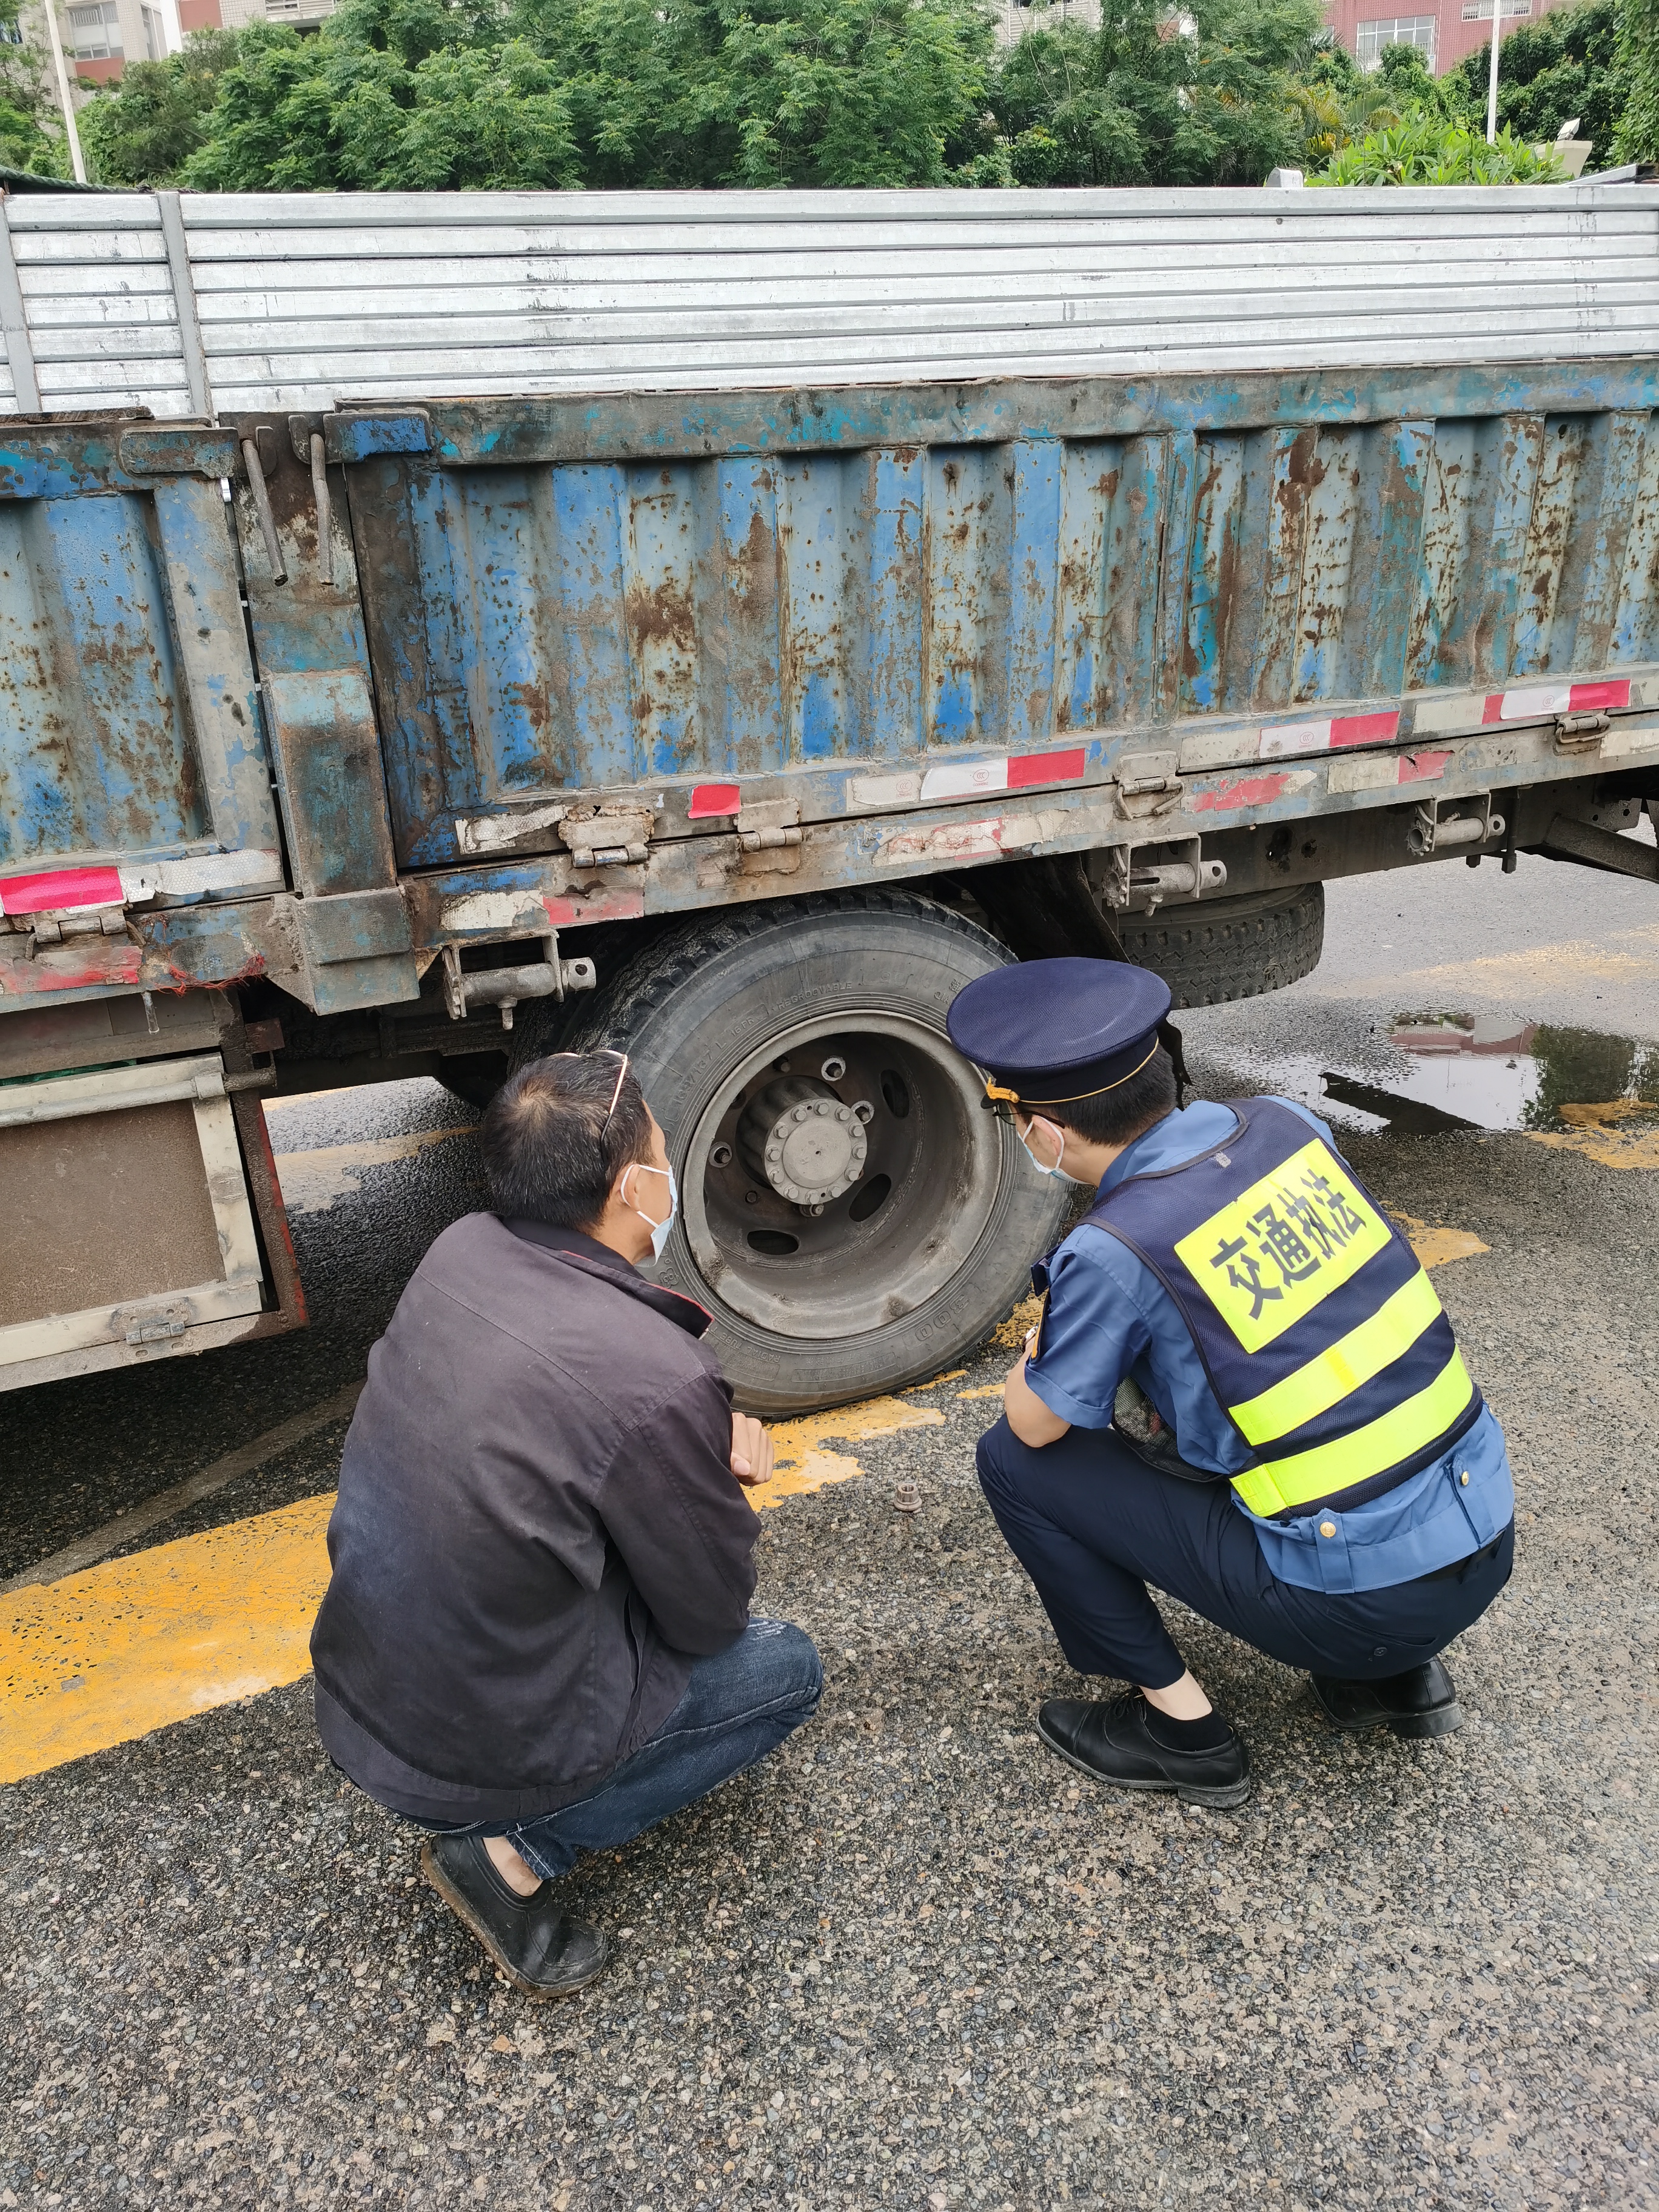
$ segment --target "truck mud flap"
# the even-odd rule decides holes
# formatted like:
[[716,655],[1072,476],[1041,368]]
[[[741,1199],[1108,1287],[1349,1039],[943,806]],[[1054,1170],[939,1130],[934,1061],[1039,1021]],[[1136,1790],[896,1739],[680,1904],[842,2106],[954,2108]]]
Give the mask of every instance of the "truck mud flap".
[[213,1053],[0,1085],[0,1220],[5,1223],[6,1264],[0,1270],[0,1390],[190,1352],[297,1326],[306,1317],[258,1100],[228,1095],[221,1055]]

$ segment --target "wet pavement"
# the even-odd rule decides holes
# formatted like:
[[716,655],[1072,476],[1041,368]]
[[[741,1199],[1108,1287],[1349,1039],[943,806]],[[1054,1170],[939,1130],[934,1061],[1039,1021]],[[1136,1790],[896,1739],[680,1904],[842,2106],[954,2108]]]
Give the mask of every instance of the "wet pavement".
[[[627,1850],[578,1869],[574,1902],[618,1935],[617,1966],[565,2007],[531,2007],[502,1985],[414,1872],[415,1835],[343,1786],[319,1752],[300,1680],[0,1790],[0,2205],[493,2204],[580,2212],[732,2208],[1263,2206],[1653,2206],[1655,2185],[1655,1587],[1656,1161],[1639,1147],[1659,1067],[1659,902],[1642,886],[1524,860],[1516,878],[1458,868],[1333,888],[1326,962],[1291,993],[1185,1017],[1189,1060],[1214,1093],[1305,1086],[1384,1203],[1449,1237],[1434,1276],[1474,1371],[1508,1430],[1522,1504],[1516,1580],[1451,1655],[1469,1723],[1439,1745],[1333,1735],[1295,1677],[1172,1607],[1177,1638],[1252,1743],[1258,1792],[1232,1815],[1101,1792],[1042,1752],[1030,1725],[1038,1699],[1079,1689],[978,1498],[971,1455],[1012,1353],[997,1347],[902,1401],[798,1425],[796,1488],[762,1515],[762,1608],[801,1620],[826,1656],[822,1715],[768,1765]],[[0,1575],[15,1574],[349,1385],[425,1243],[478,1195],[469,1113],[422,1085],[290,1103],[273,1110],[316,1326],[294,1339],[0,1400]],[[334,1419],[120,1549],[253,1526],[331,1487],[344,1420]]]

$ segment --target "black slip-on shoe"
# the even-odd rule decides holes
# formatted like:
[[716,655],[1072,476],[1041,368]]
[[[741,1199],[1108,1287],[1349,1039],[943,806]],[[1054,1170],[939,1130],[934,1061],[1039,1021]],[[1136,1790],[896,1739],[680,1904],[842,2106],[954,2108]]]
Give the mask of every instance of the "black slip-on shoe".
[[544,2001],[573,1994],[595,1978],[607,1963],[611,1946],[601,1930],[569,1915],[558,1902],[554,1884],[545,1881],[528,1896],[520,1896],[502,1879],[491,1863],[481,1836],[470,1833],[430,1836],[422,1845],[420,1862],[424,1877],[478,1941],[507,1978],[526,1996]]
[[1036,1727],[1043,1741],[1066,1761],[1097,1779],[1125,1789],[1176,1791],[1183,1802],[1221,1809],[1241,1805],[1250,1795],[1249,1761],[1243,1741],[1231,1730],[1224,1744],[1200,1753],[1172,1749],[1158,1742],[1149,1732],[1146,1699],[1133,1691],[1109,1701],[1050,1700],[1040,1708]]
[[1426,1739],[1446,1735],[1461,1729],[1463,1718],[1452,1679],[1438,1656],[1425,1664],[1394,1677],[1371,1682],[1315,1675],[1310,1677],[1316,1700],[1334,1727],[1345,1731],[1364,1731],[1386,1726],[1403,1739]]

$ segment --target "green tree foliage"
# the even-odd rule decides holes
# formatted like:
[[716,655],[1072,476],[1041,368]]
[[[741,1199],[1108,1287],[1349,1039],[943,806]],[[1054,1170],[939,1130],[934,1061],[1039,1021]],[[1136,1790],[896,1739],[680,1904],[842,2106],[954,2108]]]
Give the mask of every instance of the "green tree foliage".
[[[1620,50],[1619,0],[1578,0],[1578,4],[1557,9],[1530,23],[1507,25],[1499,47],[1498,120],[1522,138],[1534,143],[1553,141],[1563,123],[1578,118],[1580,137],[1595,143],[1594,167],[1608,167],[1628,88]],[[1456,65],[1443,82],[1471,120],[1486,116],[1490,64],[1489,43]],[[1645,1],[1659,36],[1659,17],[1652,0]],[[1624,0],[1627,17],[1643,0]]]
[[121,78],[81,109],[77,123],[90,178],[105,185],[133,187],[174,183],[189,157],[205,142],[221,78],[236,60],[237,41],[234,33],[211,28],[190,34],[182,51],[158,61],[130,63]]
[[[1320,173],[1320,182],[1517,180],[1540,172],[1517,140],[1550,137],[1571,113],[1611,159],[1613,116],[1626,82],[1648,85],[1621,144],[1650,153],[1659,135],[1659,0],[1583,0],[1504,40],[1500,108],[1513,136],[1496,150],[1483,149],[1484,62],[1477,56],[1437,82],[1414,46],[1392,47],[1364,74],[1323,27],[1318,0],[1107,0],[1099,32],[1035,15],[1024,40],[999,58],[980,0],[346,0],[318,37],[264,25],[192,39],[183,55],[135,66],[84,111],[83,137],[100,181],[246,190],[966,185],[1254,185],[1278,163]],[[0,48],[0,153],[52,167],[51,126],[21,97],[11,103]]]
[[1618,59],[1626,99],[1609,157],[1614,165],[1639,161],[1659,161],[1659,0],[1620,0]]
[[[1413,44],[1401,43],[1384,47],[1366,81],[1378,87],[1389,103],[1401,117],[1416,114],[1452,125],[1474,120],[1474,113],[1459,87],[1450,77],[1437,79],[1429,69],[1423,50]],[[1485,118],[1483,89],[1479,113]]]
[[1309,171],[1321,168],[1344,148],[1377,131],[1397,125],[1426,102],[1432,112],[1439,111],[1440,94],[1417,48],[1404,45],[1386,48],[1375,71],[1362,72],[1355,59],[1328,36],[1318,45],[1291,87],[1290,97],[1304,131],[1299,165]]
[[1304,133],[1291,96],[1292,75],[1319,40],[1322,13],[1317,0],[1191,0],[1178,17],[1158,0],[1107,0],[1098,34],[1069,25],[1032,30],[1005,57],[993,90],[992,105],[1012,180],[1027,185],[1219,185],[1260,182],[1273,166],[1296,159]]
[[950,0],[464,0],[459,8],[424,0],[348,0],[318,38],[256,25],[241,34],[239,63],[225,75],[208,139],[187,166],[186,181],[204,189],[443,188],[571,185],[902,185],[945,182],[947,145],[969,132],[984,104],[992,36],[984,17]]
[[1323,170],[1307,180],[1313,185],[1490,185],[1556,182],[1565,172],[1552,151],[1536,155],[1526,142],[1515,138],[1506,126],[1489,145],[1482,130],[1416,113],[1393,125],[1373,132],[1339,151]]
[[52,178],[68,178],[71,169],[48,78],[49,64],[44,53],[16,40],[21,0],[0,0],[0,24],[8,34],[0,43],[0,166]]

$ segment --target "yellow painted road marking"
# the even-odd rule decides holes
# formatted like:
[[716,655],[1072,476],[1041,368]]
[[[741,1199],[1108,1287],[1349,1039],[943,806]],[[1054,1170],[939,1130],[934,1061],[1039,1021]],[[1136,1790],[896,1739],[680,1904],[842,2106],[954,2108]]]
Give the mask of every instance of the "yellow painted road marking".
[[941,1372],[926,1382],[907,1387],[906,1395],[913,1395],[932,1389],[946,1382],[958,1378],[966,1374],[967,1370],[960,1368]]
[[354,1194],[360,1188],[359,1176],[365,1169],[416,1156],[425,1148],[456,1136],[474,1134],[471,1127],[453,1127],[404,1133],[374,1140],[274,1154],[286,1210],[292,1213],[315,1213],[329,1211],[337,1198]]
[[[309,1632],[330,1573],[325,1537],[332,1492],[79,1572],[52,1584],[29,1586],[0,1597],[0,1783],[12,1782],[137,1738],[188,1717],[298,1680],[309,1672]],[[884,1397],[773,1426],[777,1468],[770,1483],[748,1493],[757,1511],[864,1473],[856,1457],[824,1448],[828,1438],[844,1444],[944,1423],[943,1413]]]
[[[1605,1103],[1564,1105],[1558,1110],[1570,1128],[1561,1133],[1527,1132],[1533,1140],[1555,1148],[1574,1151],[1603,1165],[1617,1169],[1659,1169],[1659,1103],[1627,1097]],[[1637,1128],[1622,1126],[1634,1120],[1644,1124]]]
[[0,1782],[14,1781],[149,1733],[156,1728],[297,1680],[309,1671],[308,1638],[329,1571],[324,1534],[333,1498],[327,1495],[185,1539],[0,1599]]
[[1490,1247],[1473,1232],[1429,1224],[1389,1207],[1389,1218],[1404,1234],[1420,1265],[1427,1270],[1491,1250]]
[[1002,1383],[976,1387],[955,1395],[961,1400],[970,1400],[991,1397],[1001,1398],[1004,1395],[1006,1386]]
[[775,1473],[769,1482],[746,1492],[757,1511],[776,1506],[785,1497],[812,1493],[826,1485],[855,1479],[864,1473],[857,1459],[824,1449],[826,1439],[851,1443],[924,1426],[943,1425],[945,1417],[939,1409],[913,1407],[895,1397],[883,1397],[826,1413],[772,1425]]

